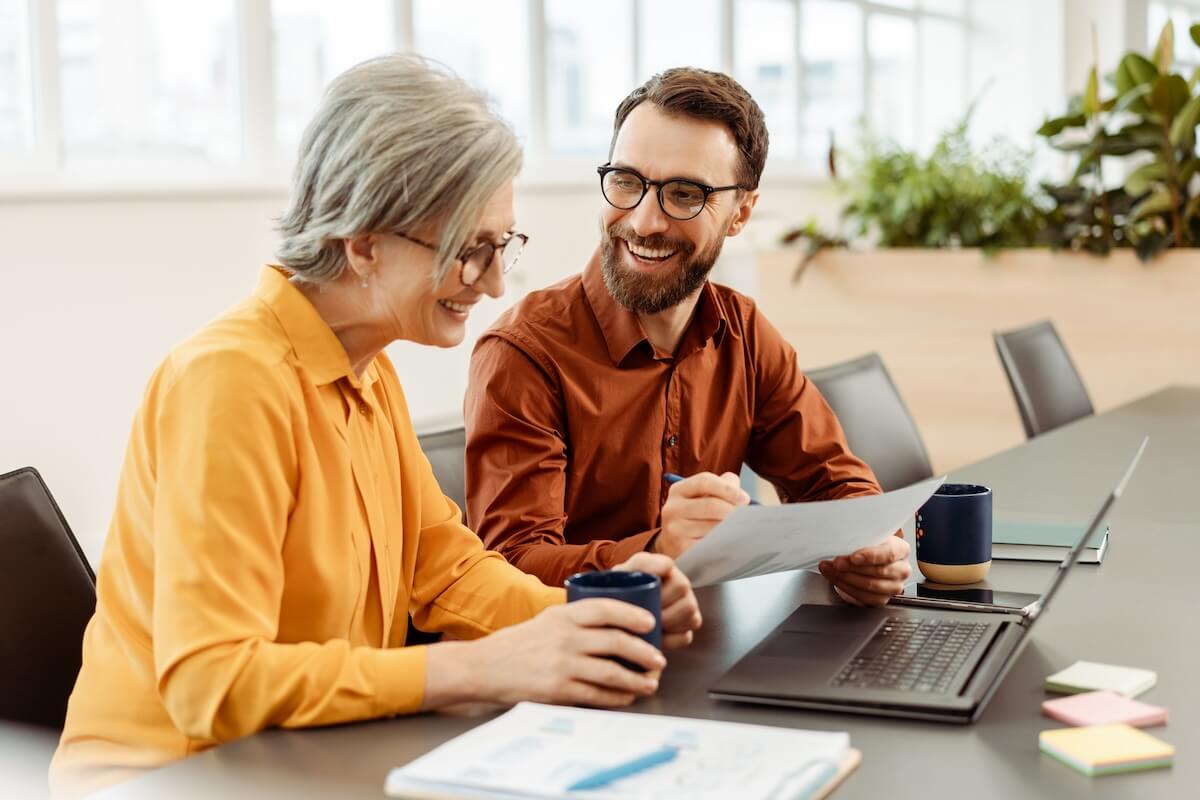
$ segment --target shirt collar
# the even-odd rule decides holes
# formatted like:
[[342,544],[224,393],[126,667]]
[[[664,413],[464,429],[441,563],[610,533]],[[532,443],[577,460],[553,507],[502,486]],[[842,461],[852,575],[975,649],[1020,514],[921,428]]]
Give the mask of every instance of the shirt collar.
[[[305,296],[289,281],[287,272],[281,267],[270,265],[263,268],[254,295],[269,308],[282,327],[300,363],[317,385],[332,383],[345,376],[356,388],[363,384],[354,373],[344,348],[329,326]],[[370,373],[369,369],[363,372],[365,378]]]
[[[582,284],[585,296],[601,329],[610,357],[615,365],[620,365],[631,352],[645,341],[647,348],[651,346],[636,314],[615,301],[605,285],[600,260],[600,250],[598,247],[583,271]],[[727,325],[723,310],[710,283],[706,280],[702,287],[696,312],[683,337],[676,358],[682,358],[692,350],[701,348],[712,338],[718,347],[723,340]],[[696,342],[694,349],[689,345]]]

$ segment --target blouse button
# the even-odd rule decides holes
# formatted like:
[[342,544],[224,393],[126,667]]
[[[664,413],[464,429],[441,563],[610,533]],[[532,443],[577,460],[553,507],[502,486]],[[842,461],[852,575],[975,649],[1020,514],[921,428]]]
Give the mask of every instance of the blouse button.
[[675,435],[671,435],[668,440],[668,445],[672,447],[676,446],[679,438]]
[[361,414],[365,416],[369,415],[370,411],[369,405],[365,402],[359,403],[359,410]]

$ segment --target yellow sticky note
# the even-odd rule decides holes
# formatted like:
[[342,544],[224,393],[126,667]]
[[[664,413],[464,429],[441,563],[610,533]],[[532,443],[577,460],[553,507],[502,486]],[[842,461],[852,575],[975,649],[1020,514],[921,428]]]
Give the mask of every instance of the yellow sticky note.
[[1042,751],[1085,774],[1100,775],[1170,766],[1175,752],[1174,747],[1145,732],[1122,723],[1117,724],[1049,730],[1040,733],[1039,746]]

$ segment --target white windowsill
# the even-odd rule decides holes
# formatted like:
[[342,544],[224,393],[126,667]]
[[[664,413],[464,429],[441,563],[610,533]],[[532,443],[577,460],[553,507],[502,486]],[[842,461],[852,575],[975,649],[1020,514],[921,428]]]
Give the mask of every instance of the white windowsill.
[[[168,178],[156,177],[134,178],[118,174],[75,175],[67,172],[13,174],[0,172],[0,204],[37,203],[82,201],[87,202],[123,202],[145,200],[192,201],[286,197],[290,188],[288,174],[239,175],[227,172],[206,177],[193,173]],[[577,191],[596,186],[595,163],[574,160],[529,165],[517,179],[517,191]],[[763,187],[823,189],[831,185],[829,178],[822,173],[787,164],[763,176]]]

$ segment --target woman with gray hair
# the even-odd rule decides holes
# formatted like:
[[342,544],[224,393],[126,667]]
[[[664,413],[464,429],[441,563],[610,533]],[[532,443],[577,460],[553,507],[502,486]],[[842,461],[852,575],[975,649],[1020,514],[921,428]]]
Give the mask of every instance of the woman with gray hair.
[[[563,604],[565,594],[510,566],[460,523],[460,510],[441,493],[413,432],[399,380],[382,348],[398,339],[445,347],[461,343],[469,310],[484,294],[495,298],[527,238],[513,230],[512,183],[522,160],[514,136],[476,91],[416,56],[393,56],[361,64],[333,81],[303,139],[290,206],[281,221],[280,265],[264,268],[254,295],[174,349],[153,376],[135,420],[98,576],[96,613],[85,633],[82,665],[51,772],[56,792],[82,792],[271,726],[305,727],[428,710],[466,701],[538,701],[620,707],[655,691],[664,656],[636,635],[654,627],[650,614],[634,606],[606,599]],[[686,645],[701,619],[690,586],[668,558],[643,552],[624,565],[663,577],[665,644]],[[453,641],[405,647],[409,615],[420,629],[449,634]],[[619,656],[648,670],[638,674],[603,656]]]

